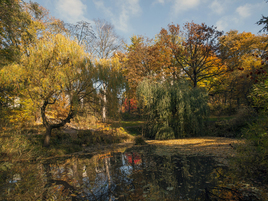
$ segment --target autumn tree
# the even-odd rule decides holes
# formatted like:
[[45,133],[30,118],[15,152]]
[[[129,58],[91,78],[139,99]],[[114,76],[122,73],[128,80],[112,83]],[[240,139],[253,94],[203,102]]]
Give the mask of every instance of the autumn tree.
[[[95,91],[93,84],[95,81],[95,70],[82,47],[77,44],[77,42],[69,39],[60,34],[54,35],[49,34],[45,35],[34,44],[33,44],[27,48],[27,54],[22,55],[21,63],[6,67],[8,71],[14,71],[22,76],[18,80],[24,80],[21,92],[30,97],[36,106],[41,108],[41,113],[43,124],[46,129],[44,144],[45,147],[48,147],[52,130],[63,126],[71,120],[75,116],[78,109],[80,100],[85,97],[92,97]],[[48,115],[49,106],[65,100],[64,93],[69,101],[67,106],[68,110],[66,116],[58,118],[55,122]]]
[[31,29],[32,20],[30,14],[24,10],[24,4],[18,0],[2,0],[0,4],[0,20],[1,18],[0,27],[0,66],[6,65],[10,62],[18,61],[20,54],[21,45],[28,40],[30,40],[35,37],[35,30]]
[[126,53],[118,53],[118,55],[122,64],[122,70],[124,75],[128,81],[128,89],[127,93],[129,98],[135,98],[136,90],[138,85],[144,78],[148,78],[156,80],[163,80],[167,78],[166,74],[164,70],[165,66],[169,66],[171,61],[171,57],[170,50],[161,44],[150,39],[139,36],[133,36],[131,39],[131,44],[126,46]]
[[243,104],[249,105],[251,100],[247,99],[253,84],[258,82],[260,75],[266,73],[265,66],[262,65],[262,60],[261,56],[265,51],[267,44],[267,35],[255,35],[249,32],[238,33],[238,31],[232,30],[219,38],[220,48],[220,56],[223,61],[227,67],[228,71],[224,75],[219,78],[211,90],[211,94],[217,95],[217,94],[223,97],[225,104],[227,99],[231,105],[234,100],[238,105]]
[[172,54],[175,60],[173,74],[175,79],[181,77],[184,75],[192,82],[193,87],[197,87],[200,82],[206,79],[222,74],[224,71],[222,64],[218,57],[218,47],[219,49],[218,37],[222,35],[222,32],[218,31],[214,26],[208,26],[203,23],[201,25],[187,22],[182,28],[178,25],[168,25],[168,30],[162,29],[158,37],[165,39],[163,42],[172,50]]
[[[39,7],[33,7],[33,2],[27,3],[22,1],[14,0],[3,0],[0,4],[0,70],[6,65],[19,62],[22,54],[25,53],[25,47],[35,41],[37,37],[37,29],[43,26],[38,22],[33,20],[30,12],[36,12],[42,13]],[[7,106],[13,100],[17,98],[16,88],[17,82],[12,78],[8,81],[2,77],[0,80],[0,107]],[[16,78],[16,75],[12,76]]]
[[[111,58],[115,52],[120,50],[123,48],[124,40],[118,35],[116,33],[113,25],[105,20],[95,19],[94,22],[94,28],[95,36],[96,36],[92,42],[88,44],[87,45],[87,49],[91,54],[94,57],[98,59],[102,62],[103,62],[105,58],[106,60]],[[103,76],[102,83],[102,92],[103,96],[102,100],[103,104],[102,109],[102,121],[104,122],[106,121],[107,99],[107,94],[110,87],[109,84],[111,84],[111,80],[107,79]],[[113,73],[116,72],[106,65],[102,65],[107,71],[107,66]],[[107,78],[110,76],[108,75],[107,74]]]
[[119,58],[115,56],[116,57],[114,57],[110,59],[100,59],[94,62],[95,65],[99,70],[98,78],[99,82],[103,87],[99,90],[102,104],[102,122],[106,122],[107,117],[116,117],[119,109],[119,103],[120,97],[123,93],[126,87],[126,81],[121,71],[121,65],[119,61]]

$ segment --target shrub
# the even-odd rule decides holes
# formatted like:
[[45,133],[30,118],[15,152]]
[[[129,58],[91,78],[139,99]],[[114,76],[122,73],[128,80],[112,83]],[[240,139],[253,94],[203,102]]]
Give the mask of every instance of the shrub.
[[257,119],[255,123],[250,124],[248,128],[243,130],[243,136],[246,140],[246,144],[241,144],[238,148],[238,157],[235,164],[237,165],[240,172],[245,175],[257,177],[263,181],[268,182],[268,136],[267,132],[268,124],[268,117],[266,114],[262,113]]
[[163,127],[159,129],[155,137],[156,140],[160,140],[173,139],[175,138],[174,132],[172,128],[170,127]]
[[134,143],[136,145],[143,145],[147,144],[142,137],[143,136],[137,136],[136,138],[135,136]]
[[240,108],[234,118],[229,120],[223,120],[215,122],[214,127],[215,125],[215,127],[212,132],[214,132],[215,135],[221,137],[240,137],[242,134],[242,130],[247,127],[249,123],[254,121],[254,120],[257,116],[256,112],[252,108],[248,107],[244,107]]

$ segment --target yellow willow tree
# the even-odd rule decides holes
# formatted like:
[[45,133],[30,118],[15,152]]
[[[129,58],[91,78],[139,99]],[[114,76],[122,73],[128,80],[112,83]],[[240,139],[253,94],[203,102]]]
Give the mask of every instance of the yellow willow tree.
[[95,61],[95,64],[98,69],[98,77],[99,83],[102,85],[102,89],[99,91],[101,95],[102,109],[102,121],[106,123],[107,116],[110,117],[115,117],[118,112],[119,106],[119,99],[122,95],[124,91],[126,88],[126,80],[123,75],[124,74],[120,71],[122,70],[121,64],[119,61],[119,57],[116,53],[112,58],[108,59],[100,59]]
[[[48,34],[39,39],[37,43],[32,45],[27,48],[27,54],[22,55],[21,63],[10,67],[16,69],[20,68],[21,75],[21,79],[23,82],[23,91],[25,95],[29,96],[37,107],[41,108],[41,115],[43,124],[46,128],[44,146],[48,148],[52,129],[62,127],[74,117],[79,108],[79,104],[82,99],[89,96],[93,97],[95,93],[94,85],[95,81],[96,70],[91,63],[82,47],[77,44],[77,42],[69,39],[60,34],[54,35]],[[68,108],[68,112],[66,112],[66,116],[60,118],[56,121],[52,122],[48,115],[48,109],[50,105],[66,100],[67,97],[69,104],[61,104]]]

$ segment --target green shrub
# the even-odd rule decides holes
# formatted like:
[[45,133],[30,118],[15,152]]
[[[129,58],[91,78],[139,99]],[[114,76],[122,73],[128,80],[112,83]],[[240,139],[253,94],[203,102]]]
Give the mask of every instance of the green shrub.
[[249,123],[253,122],[256,119],[257,115],[253,108],[247,107],[244,107],[240,108],[234,118],[227,120],[223,120],[215,122],[214,125],[215,128],[211,131],[215,133],[213,134],[220,137],[240,137],[242,134],[242,130],[247,127]]
[[254,176],[268,183],[268,131],[267,133],[268,125],[268,116],[263,112],[257,119],[255,123],[250,124],[248,128],[243,130],[243,134],[242,137],[246,139],[246,144],[241,144],[238,148],[238,156],[235,164],[239,167],[238,169],[241,173],[245,175]]
[[147,144],[144,140],[142,136],[137,136],[136,138],[135,136],[134,143],[136,145],[143,145]]
[[173,139],[175,138],[174,132],[172,128],[170,127],[163,127],[159,129],[155,137],[156,140],[160,140]]

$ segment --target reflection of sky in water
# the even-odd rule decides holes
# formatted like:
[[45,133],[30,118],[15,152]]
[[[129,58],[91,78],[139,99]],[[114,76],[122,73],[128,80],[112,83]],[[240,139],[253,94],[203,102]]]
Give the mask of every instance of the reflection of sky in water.
[[126,154],[121,153],[123,154],[121,154],[122,162],[122,167],[121,165],[120,169],[122,173],[122,174],[126,175],[126,176],[131,174],[133,170],[133,167],[129,164],[128,163]]
[[[188,199],[188,196],[193,199],[196,193],[203,189],[213,186],[216,182],[213,176],[213,171],[215,166],[215,162],[212,158],[198,157],[165,156],[161,156],[151,153],[149,154],[145,152],[140,153],[139,150],[129,150],[124,153],[113,153],[110,155],[102,155],[103,159],[98,155],[87,158],[76,158],[60,164],[55,164],[51,163],[48,167],[50,174],[43,168],[44,181],[48,181],[47,177],[51,175],[51,179],[61,180],[78,189],[85,197],[77,197],[81,200],[96,200],[95,197],[99,200],[114,200],[123,194],[127,200],[133,199],[126,197],[134,194],[137,196],[143,196],[143,194],[151,194],[159,193],[159,198],[168,199],[183,198]],[[13,176],[12,182],[16,182],[26,178],[21,178],[18,174]],[[141,199],[137,197],[134,199],[138,200]],[[59,189],[60,185],[55,188]]]

